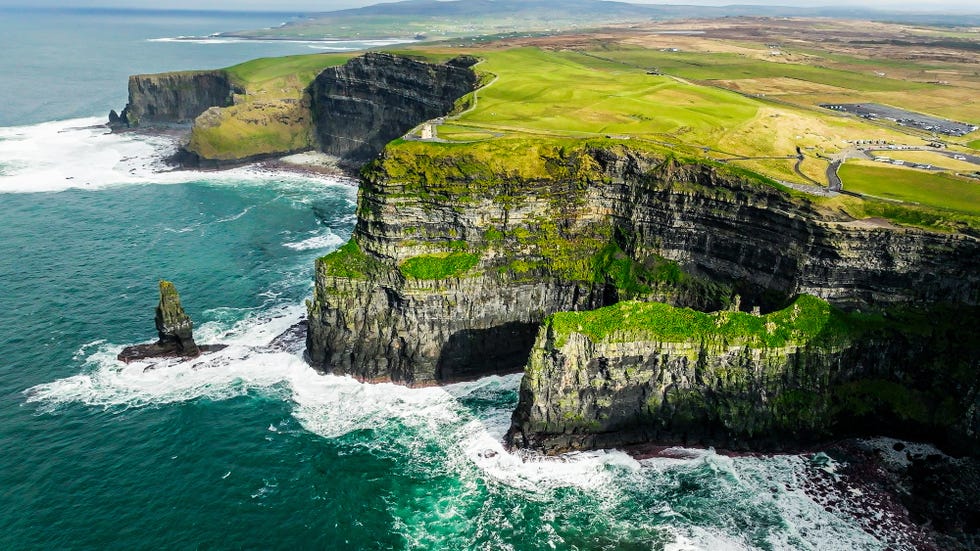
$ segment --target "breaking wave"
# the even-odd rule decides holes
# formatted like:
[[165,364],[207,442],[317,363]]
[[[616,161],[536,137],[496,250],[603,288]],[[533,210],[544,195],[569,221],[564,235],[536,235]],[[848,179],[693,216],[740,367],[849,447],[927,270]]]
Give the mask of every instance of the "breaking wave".
[[179,184],[205,180],[216,183],[233,182],[237,185],[251,183],[265,186],[273,178],[286,178],[290,180],[334,184],[347,183],[344,179],[324,176],[305,176],[295,172],[272,170],[249,166],[214,172],[173,169],[164,162],[177,149],[177,138],[165,135],[149,135],[141,133],[112,133],[105,127],[103,119],[93,117],[43,123],[27,126],[0,128],[0,159],[4,159],[0,171],[0,193],[56,192],[71,189],[100,190],[126,184]]
[[[318,374],[297,354],[270,349],[268,343],[304,316],[302,306],[247,313],[243,320],[211,322],[200,329],[200,343],[226,342],[229,348],[196,359],[124,364],[114,358],[121,345],[97,341],[83,346],[76,355],[85,359],[82,373],[27,389],[25,399],[42,413],[55,414],[68,404],[83,404],[116,413],[130,408],[157,407],[198,399],[221,400],[252,394],[290,402],[293,416],[307,431],[331,440],[369,432],[359,444],[396,458],[406,473],[416,477],[454,479],[451,490],[393,507],[392,513],[409,548],[466,547],[513,548],[506,540],[507,532],[522,530],[521,516],[541,515],[533,540],[547,542],[555,548],[639,542],[652,548],[679,551],[706,549],[877,549],[882,545],[853,522],[816,503],[800,488],[810,466],[804,456],[726,457],[709,450],[677,450],[677,456],[637,460],[620,451],[597,451],[546,457],[508,452],[502,442],[516,398],[521,375],[488,378],[441,387],[414,389],[392,384],[362,384],[348,377]],[[571,519],[589,529],[577,539],[563,530]]]

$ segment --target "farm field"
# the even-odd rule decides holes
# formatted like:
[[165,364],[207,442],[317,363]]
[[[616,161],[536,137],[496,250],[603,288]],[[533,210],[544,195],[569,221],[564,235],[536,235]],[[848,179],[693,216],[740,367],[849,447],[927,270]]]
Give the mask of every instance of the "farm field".
[[849,161],[840,168],[839,173],[844,185],[844,189],[877,197],[919,204],[926,206],[961,212],[980,217],[980,182],[939,173],[893,167],[867,161]]

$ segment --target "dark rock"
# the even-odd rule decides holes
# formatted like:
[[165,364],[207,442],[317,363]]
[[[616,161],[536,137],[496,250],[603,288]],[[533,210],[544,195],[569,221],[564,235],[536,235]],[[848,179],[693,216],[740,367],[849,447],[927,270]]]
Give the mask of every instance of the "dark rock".
[[156,309],[155,322],[159,337],[158,344],[163,346],[172,345],[179,355],[193,356],[199,355],[199,350],[193,338],[193,324],[191,319],[184,311],[181,305],[179,295],[171,282],[161,280],[159,284],[160,300]]
[[980,470],[980,458],[973,457],[958,459],[931,455],[925,459],[913,459],[907,469],[902,475],[898,487],[902,489],[902,500],[915,521],[929,526],[937,535],[943,549],[980,549]]
[[[129,100],[127,106],[118,117],[118,124],[134,127],[139,126],[151,126],[155,124],[178,124],[189,123],[210,107],[233,105],[234,93],[241,93],[240,89],[233,85],[228,74],[220,70],[212,71],[193,71],[137,75],[129,76]],[[110,125],[113,120],[110,114]]]
[[308,324],[307,320],[304,319],[291,326],[285,331],[273,339],[267,347],[270,350],[278,352],[301,353],[305,351],[305,341]]
[[123,115],[118,114],[115,110],[110,110],[108,118],[108,125],[112,128],[119,128],[128,127],[128,122],[125,117],[125,108],[123,111]]
[[211,345],[199,347],[193,339],[193,323],[181,306],[179,295],[171,282],[161,280],[159,284],[160,299],[155,314],[155,323],[159,339],[156,343],[126,347],[116,358],[127,363],[133,361],[166,357],[195,357],[205,352],[212,352],[223,349],[226,345]]
[[453,108],[455,101],[475,88],[477,81],[476,73],[468,67],[477,61],[458,57],[450,63],[439,65],[387,53],[367,53],[340,66],[324,69],[310,87],[314,125],[322,151],[348,161],[366,161],[377,155],[386,144],[424,121],[447,114]]

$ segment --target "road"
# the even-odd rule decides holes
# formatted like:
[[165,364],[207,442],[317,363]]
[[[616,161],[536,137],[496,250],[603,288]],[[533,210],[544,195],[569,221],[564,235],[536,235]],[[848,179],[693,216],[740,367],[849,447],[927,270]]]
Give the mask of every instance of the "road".
[[842,190],[842,182],[838,175],[838,170],[842,163],[840,160],[833,160],[828,166],[826,173],[828,184],[828,188],[830,191],[839,192]]

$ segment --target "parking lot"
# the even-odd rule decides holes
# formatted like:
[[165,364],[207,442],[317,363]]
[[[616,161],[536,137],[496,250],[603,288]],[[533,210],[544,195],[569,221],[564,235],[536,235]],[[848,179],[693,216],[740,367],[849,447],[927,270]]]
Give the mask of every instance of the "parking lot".
[[950,136],[962,136],[978,129],[976,125],[948,120],[892,107],[871,103],[863,103],[859,104],[822,104],[821,107],[836,111],[849,113],[872,120],[879,119],[891,120],[901,125]]

